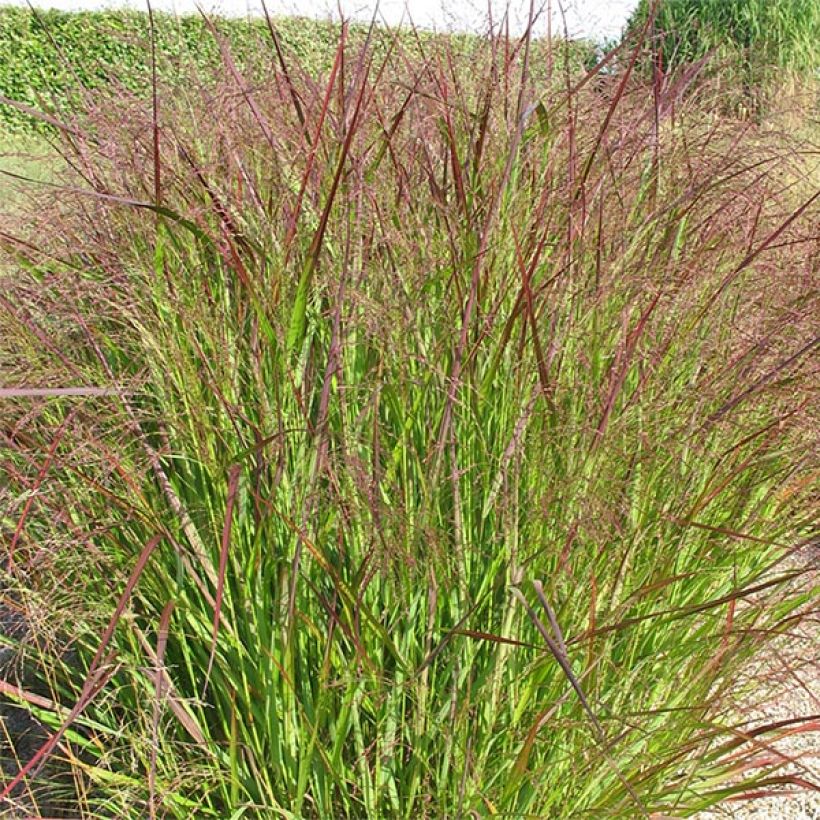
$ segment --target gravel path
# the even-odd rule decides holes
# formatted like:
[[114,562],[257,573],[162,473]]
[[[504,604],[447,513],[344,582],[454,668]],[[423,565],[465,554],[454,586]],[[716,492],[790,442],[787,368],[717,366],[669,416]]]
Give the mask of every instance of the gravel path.
[[[760,660],[753,665],[739,682],[739,688],[746,690],[750,680],[754,679],[763,686],[753,703],[744,708],[756,726],[801,716],[820,715],[820,616],[816,595],[820,581],[820,547],[811,544],[793,559],[810,565],[811,571],[808,587],[815,591],[814,613],[787,637],[774,642]],[[798,794],[773,796],[739,801],[726,801],[720,806],[695,816],[698,820],[820,820],[820,791],[807,791]],[[778,774],[794,773],[820,787],[820,727],[814,731],[794,734],[772,744],[777,751],[792,758],[799,758],[799,765],[787,764]]]

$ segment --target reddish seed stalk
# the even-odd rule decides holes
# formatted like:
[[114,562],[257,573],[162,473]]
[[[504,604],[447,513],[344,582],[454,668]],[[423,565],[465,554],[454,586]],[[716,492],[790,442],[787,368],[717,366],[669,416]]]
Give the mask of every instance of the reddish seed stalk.
[[103,658],[116,628],[136,586],[149,560],[162,538],[158,535],[151,539],[144,547],[134,566],[105,631],[101,639],[96,653],[92,661],[80,696],[68,716],[59,729],[29,760],[7,784],[0,793],[0,800],[6,799],[25,778],[39,770],[52,753],[72,724],[104,686],[114,670],[103,664]]

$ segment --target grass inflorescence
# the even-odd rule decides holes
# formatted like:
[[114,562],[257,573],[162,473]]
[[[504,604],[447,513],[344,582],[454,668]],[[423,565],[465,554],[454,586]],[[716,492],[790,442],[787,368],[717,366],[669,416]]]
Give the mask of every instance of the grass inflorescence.
[[65,174],[0,236],[7,255],[1,288],[4,583],[31,619],[31,634],[15,643],[26,665],[19,685],[2,690],[48,729],[37,752],[6,779],[1,796],[30,805],[47,760],[73,773],[72,812],[87,817],[628,817],[685,814],[733,794],[783,781],[767,749],[772,737],[802,725],[747,728],[728,696],[739,668],[773,636],[789,633],[810,596],[785,558],[812,534],[814,477],[809,396],[818,209],[800,153],[779,137],[698,113],[686,100],[681,77],[670,73],[653,93],[632,70],[637,54],[622,50],[612,75],[562,70],[560,55],[509,36],[489,38],[464,57],[439,44],[350,45],[343,27],[328,71],[303,71],[272,28],[266,69],[246,77],[215,26],[222,67],[217,80],[158,81],[151,96],[120,94],[53,120]]

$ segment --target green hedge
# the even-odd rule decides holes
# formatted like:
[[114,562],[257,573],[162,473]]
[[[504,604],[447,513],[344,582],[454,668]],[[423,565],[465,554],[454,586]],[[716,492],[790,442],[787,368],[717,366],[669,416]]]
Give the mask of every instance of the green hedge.
[[[150,94],[150,31],[148,14],[125,10],[88,12],[34,11],[25,8],[0,6],[0,94],[40,110],[67,110],[80,89],[100,89],[110,85],[112,80],[135,93]],[[155,13],[159,79],[172,81],[177,75],[190,76],[191,68],[201,77],[218,77],[221,63],[217,45],[201,16],[177,16]],[[286,53],[313,73],[330,68],[339,35],[338,24],[284,16],[274,23]],[[234,59],[242,70],[252,72],[275,57],[265,19],[215,19],[218,29],[228,39]],[[443,41],[452,52],[471,52],[482,40],[473,35],[438,35],[422,32],[418,38],[408,29],[400,33],[401,45],[413,52],[420,41],[425,49]],[[555,50],[557,61],[568,59],[572,73],[583,71],[595,57],[591,42],[575,41]],[[11,107],[0,105],[0,129],[13,132],[26,132],[45,128],[28,116]],[[547,60],[543,42],[534,45],[532,67],[534,76],[542,75]],[[374,39],[374,53],[383,53],[395,32],[379,28]],[[350,43],[362,42],[367,30],[362,24],[350,28]]]
[[[0,7],[0,94],[34,107],[61,108],[70,103],[80,84],[89,90],[104,87],[113,79],[133,92],[147,93],[150,87],[149,23],[147,14],[125,10],[94,12],[31,11],[25,8]],[[182,67],[195,67],[202,76],[213,73],[220,62],[217,45],[201,17],[191,16],[178,17],[156,13],[158,66],[161,78],[173,79]],[[332,23],[283,18],[276,20],[276,27],[288,52],[311,68],[320,69],[331,59],[339,31]],[[218,27],[228,40],[237,63],[245,70],[273,56],[265,20],[218,19]],[[0,127],[14,131],[32,129],[31,119],[7,106],[0,106]]]

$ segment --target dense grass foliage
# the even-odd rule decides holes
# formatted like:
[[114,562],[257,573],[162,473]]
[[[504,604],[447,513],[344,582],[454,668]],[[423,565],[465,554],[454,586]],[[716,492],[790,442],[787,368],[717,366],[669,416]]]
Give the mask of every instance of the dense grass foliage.
[[640,29],[654,5],[654,29],[663,35],[662,55],[666,65],[693,62],[711,52],[736,49],[746,53],[747,58],[766,65],[812,73],[820,69],[820,7],[812,0],[780,0],[776,3],[765,0],[660,0],[653,4],[650,0],[641,0],[632,16],[629,28]]
[[666,69],[694,63],[711,56],[713,66],[729,80],[723,84],[728,91],[741,91],[746,103],[760,107],[766,105],[766,98],[781,88],[788,76],[817,81],[820,70],[820,4],[813,0],[669,0],[640,0],[626,28],[634,34],[641,31],[652,12],[652,49],[656,62]]
[[303,71],[291,52],[269,56],[264,84],[251,84],[224,47],[220,76],[159,85],[156,105],[124,92],[80,111],[60,131],[67,177],[4,227],[0,302],[3,422],[0,525],[9,545],[1,577],[31,625],[21,683],[3,690],[54,732],[0,794],[31,806],[46,758],[74,773],[72,817],[629,817],[682,814],[744,789],[780,782],[765,743],[803,724],[749,728],[727,697],[740,666],[774,635],[789,631],[808,595],[782,561],[812,530],[813,456],[808,392],[818,207],[806,191],[804,162],[788,143],[687,109],[674,77],[659,97],[625,74],[594,80],[562,71],[550,87],[533,82],[527,41],[489,40],[468,61],[440,46],[408,53],[398,41],[382,57],[349,46],[342,35],[328,72]]

